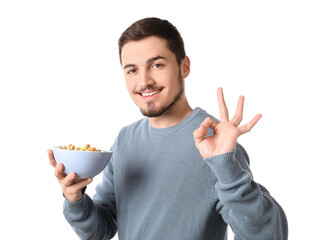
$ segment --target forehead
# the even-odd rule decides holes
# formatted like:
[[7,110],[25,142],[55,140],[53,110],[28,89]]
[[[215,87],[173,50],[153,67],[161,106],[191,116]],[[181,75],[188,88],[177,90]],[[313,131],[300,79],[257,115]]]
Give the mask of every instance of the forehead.
[[175,55],[168,49],[166,40],[158,37],[148,37],[141,40],[135,41],[131,41],[125,44],[122,49],[121,56],[123,66],[127,64],[141,64],[152,58],[157,56],[161,56],[168,60],[176,60]]

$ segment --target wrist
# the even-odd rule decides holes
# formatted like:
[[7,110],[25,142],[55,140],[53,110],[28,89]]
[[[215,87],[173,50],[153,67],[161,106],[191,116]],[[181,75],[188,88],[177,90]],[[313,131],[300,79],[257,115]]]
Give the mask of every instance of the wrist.
[[80,201],[85,193],[87,186],[86,186],[80,190],[81,191],[76,194],[67,194],[63,193],[63,196],[70,202],[76,202]]
[[217,149],[215,149],[217,150],[213,152],[213,156],[218,155],[224,154],[235,151],[236,147],[236,143],[232,144],[225,144],[219,148]]

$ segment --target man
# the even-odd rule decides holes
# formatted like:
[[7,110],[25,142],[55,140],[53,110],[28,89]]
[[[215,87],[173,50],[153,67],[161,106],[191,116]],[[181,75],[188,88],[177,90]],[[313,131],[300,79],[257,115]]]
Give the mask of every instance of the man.
[[173,240],[218,239],[227,239],[227,223],[235,233],[235,239],[257,239],[278,240],[287,239],[287,221],[283,210],[264,187],[254,182],[249,166],[249,159],[243,147],[237,143],[237,138],[252,129],[262,115],[257,115],[247,124],[241,126],[244,98],[240,96],[234,117],[230,120],[221,87],[217,92],[220,114],[220,122],[200,108],[191,109],[184,92],[184,79],[190,74],[190,61],[185,53],[183,41],[176,28],[167,21],[155,18],[146,18],[133,23],[122,35],[119,40],[119,53],[128,92],[142,113],[146,117],[122,129],[112,147],[113,154],[110,162],[103,173],[103,180],[96,188],[96,194],[92,200],[83,190],[93,179],[78,180],[73,173],[65,176],[63,165],[57,165],[49,149],[50,164],[55,167],[55,175],[59,181],[65,197],[63,214],[81,239],[110,239],[118,232],[119,240],[137,239],[152,240],[168,239]]

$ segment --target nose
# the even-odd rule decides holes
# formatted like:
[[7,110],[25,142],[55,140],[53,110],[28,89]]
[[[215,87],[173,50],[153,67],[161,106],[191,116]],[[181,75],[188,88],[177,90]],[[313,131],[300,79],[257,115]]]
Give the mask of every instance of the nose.
[[149,70],[141,70],[139,75],[138,84],[139,89],[145,89],[149,86],[153,85],[155,82],[151,73]]

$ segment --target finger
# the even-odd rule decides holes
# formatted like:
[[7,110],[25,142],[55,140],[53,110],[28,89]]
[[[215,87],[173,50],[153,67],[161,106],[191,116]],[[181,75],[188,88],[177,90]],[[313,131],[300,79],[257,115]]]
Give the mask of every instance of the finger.
[[221,122],[229,121],[229,119],[228,110],[225,102],[223,93],[223,89],[221,87],[219,88],[218,89],[217,94],[219,107],[220,113],[220,118]]
[[199,128],[196,129],[193,133],[194,139],[196,143],[200,143],[204,138],[207,134],[209,123],[209,118],[206,118],[201,124]]
[[69,173],[62,181],[62,185],[66,188],[70,186],[75,183],[76,174],[73,172]]
[[53,151],[49,149],[47,150],[49,161],[49,163],[54,167],[56,167],[57,163],[54,158]]
[[59,181],[62,181],[66,176],[66,174],[64,172],[64,168],[63,164],[60,163],[56,165],[54,170],[54,174]]
[[246,133],[250,131],[251,131],[251,130],[256,124],[260,119],[262,116],[261,114],[257,114],[251,121],[244,125],[240,127],[239,128],[239,129],[241,133],[241,135]]
[[88,185],[92,182],[93,179],[91,178],[86,178],[84,179],[83,179],[69,186],[72,188],[75,189],[81,189]]
[[243,118],[243,114],[244,100],[244,96],[240,96],[238,100],[236,111],[234,116],[232,120],[232,121],[237,127],[240,124]]
[[201,123],[200,127],[193,132],[194,139],[196,143],[200,143],[205,137],[207,135],[208,129],[209,128],[214,129],[218,124],[217,122],[212,119],[208,117]]

